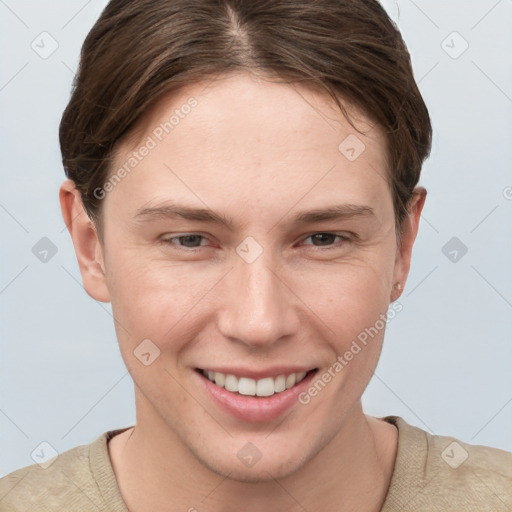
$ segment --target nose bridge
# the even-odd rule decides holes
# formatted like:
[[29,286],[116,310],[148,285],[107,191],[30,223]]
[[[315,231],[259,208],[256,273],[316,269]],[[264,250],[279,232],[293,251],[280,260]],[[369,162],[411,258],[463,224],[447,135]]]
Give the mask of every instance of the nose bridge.
[[248,345],[261,346],[273,343],[281,337],[292,333],[295,324],[288,294],[275,269],[275,265],[270,251],[260,250],[259,255],[255,256],[255,247],[250,240],[247,246],[241,245],[236,249],[239,254],[235,256],[234,268],[230,271],[227,297],[219,321],[220,328],[224,336],[237,339]]

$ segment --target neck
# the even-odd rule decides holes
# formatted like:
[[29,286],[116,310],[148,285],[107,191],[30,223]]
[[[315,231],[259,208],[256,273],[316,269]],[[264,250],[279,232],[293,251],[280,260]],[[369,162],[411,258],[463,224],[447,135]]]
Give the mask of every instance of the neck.
[[396,456],[398,433],[394,426],[363,414],[360,402],[351,412],[343,427],[324,448],[295,472],[284,478],[276,479],[269,473],[268,480],[257,482],[240,482],[214,472],[199,461],[161,420],[151,424],[138,420],[135,427],[113,438],[109,445],[110,455],[122,496],[131,512],[160,511],[164,512],[204,510],[218,512],[239,511],[242,505],[245,512],[290,510],[294,512],[336,510],[379,511],[385,499]]

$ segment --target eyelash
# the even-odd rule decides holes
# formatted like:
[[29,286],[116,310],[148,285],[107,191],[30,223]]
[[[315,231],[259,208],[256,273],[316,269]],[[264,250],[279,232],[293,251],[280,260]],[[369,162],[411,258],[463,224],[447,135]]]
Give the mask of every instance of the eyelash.
[[[180,250],[187,252],[195,252],[205,246],[189,247],[178,245],[172,242],[174,240],[178,240],[182,238],[191,237],[200,237],[205,240],[208,238],[198,233],[187,233],[182,235],[161,239],[164,244],[177,247],[179,251]],[[306,240],[317,235],[327,235],[336,237],[340,238],[343,244],[348,243],[352,241],[352,237],[355,237],[355,235],[349,236],[328,232],[316,232],[309,235],[302,240]],[[340,244],[336,245],[326,246],[315,246],[312,244],[305,244],[311,246],[315,248],[315,250],[330,250],[339,248]]]

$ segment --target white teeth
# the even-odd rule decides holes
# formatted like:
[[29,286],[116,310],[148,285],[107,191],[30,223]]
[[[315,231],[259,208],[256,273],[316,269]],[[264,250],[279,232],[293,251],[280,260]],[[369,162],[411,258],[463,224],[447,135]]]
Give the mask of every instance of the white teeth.
[[261,379],[257,381],[256,396],[270,396],[274,394],[275,390],[274,378],[267,378]]
[[238,392],[238,379],[233,375],[226,375],[225,380],[225,389],[232,392]]
[[300,382],[306,375],[306,372],[301,372],[296,374],[296,382]]
[[275,392],[281,392],[285,390],[286,388],[286,379],[285,375],[279,375],[275,380],[274,386],[275,390]]
[[203,375],[220,387],[222,387],[231,392],[237,392],[242,395],[266,397],[271,396],[276,393],[280,393],[292,387],[297,384],[305,378],[306,372],[293,373],[288,375],[280,375],[275,378],[269,377],[257,380],[251,378],[245,377],[238,378],[231,374],[226,375],[222,373],[209,370],[203,370]]
[[291,388],[296,382],[296,374],[291,374],[286,377],[286,385],[285,383],[286,389],[287,389]]
[[215,372],[215,376],[214,381],[218,386],[223,387],[225,386],[225,375],[219,372]]
[[243,377],[239,379],[238,384],[238,391],[240,394],[254,396],[256,393],[256,381],[253,379]]

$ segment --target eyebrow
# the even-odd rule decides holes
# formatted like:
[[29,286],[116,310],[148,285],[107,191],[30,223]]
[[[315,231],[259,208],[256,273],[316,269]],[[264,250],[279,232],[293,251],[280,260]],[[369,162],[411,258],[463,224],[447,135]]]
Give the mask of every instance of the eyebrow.
[[[160,206],[139,208],[133,218],[136,222],[147,222],[153,220],[163,220],[175,218],[222,225],[228,229],[233,230],[235,226],[235,222],[230,218],[219,214],[209,209],[195,208],[185,206],[172,203],[168,203]],[[375,213],[372,207],[365,205],[341,204],[319,209],[315,209],[307,211],[300,211],[293,216],[290,223],[301,225],[333,220],[340,220],[364,217],[375,217]]]

